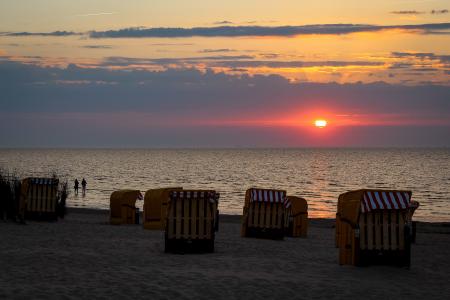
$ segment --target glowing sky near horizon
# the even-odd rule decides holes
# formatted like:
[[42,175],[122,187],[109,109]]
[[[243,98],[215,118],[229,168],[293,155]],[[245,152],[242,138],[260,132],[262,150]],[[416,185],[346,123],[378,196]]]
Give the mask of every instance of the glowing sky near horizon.
[[[296,0],[262,1],[253,0],[220,2],[201,0],[146,1],[142,0],[78,1],[35,0],[31,2],[4,0],[0,2],[0,74],[4,87],[0,92],[1,146],[8,146],[6,139],[14,131],[26,132],[24,128],[16,124],[21,120],[54,128],[62,124],[72,131],[84,126],[100,126],[103,136],[116,132],[128,133],[143,130],[142,135],[160,136],[170,128],[192,126],[191,135],[202,136],[196,127],[243,128],[301,128],[312,138],[305,142],[299,141],[298,145],[340,145],[338,132],[357,127],[380,127],[377,145],[390,145],[399,138],[383,139],[382,127],[439,126],[434,141],[412,133],[405,145],[448,145],[441,141],[450,139],[450,17],[448,1],[436,0],[389,1],[385,0],[369,3],[354,0],[340,1],[300,1]],[[330,123],[316,138],[313,123],[316,118],[325,118]],[[234,134],[237,141],[248,141],[237,129],[236,133],[224,133],[232,144]],[[25,137],[14,141],[10,145],[38,145]],[[115,118],[133,119],[119,128]],[[239,26],[246,32],[261,34],[237,34],[232,29]],[[348,145],[373,145],[362,139]],[[127,29],[144,37],[132,37],[122,30]],[[293,26],[297,34],[288,34],[285,26]],[[229,28],[218,34],[210,32],[224,26]],[[188,138],[179,145],[196,145]],[[347,24],[350,34],[342,28],[342,24]],[[336,136],[324,133],[335,130]],[[160,28],[170,28],[169,34]],[[260,145],[256,140],[248,145]],[[109,145],[107,139],[100,145]],[[57,140],[48,143],[58,145]]]

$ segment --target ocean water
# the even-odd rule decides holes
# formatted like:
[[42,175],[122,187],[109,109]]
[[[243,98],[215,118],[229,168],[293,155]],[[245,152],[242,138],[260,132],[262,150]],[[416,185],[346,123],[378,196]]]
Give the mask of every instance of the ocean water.
[[144,192],[150,188],[181,186],[185,188],[215,189],[221,194],[219,208],[221,213],[238,214],[242,212],[245,190],[250,187],[278,188],[287,190],[288,194],[307,198],[310,217],[335,217],[338,195],[349,190],[364,188],[404,189],[413,191],[413,199],[420,202],[420,207],[415,213],[416,220],[431,221],[450,221],[450,149],[179,149],[144,149],[128,150],[106,149],[5,149],[0,151],[0,168],[16,172],[22,176],[47,176],[55,171],[69,180],[72,188],[74,179],[85,177],[88,183],[86,196],[70,194],[67,206],[109,209],[109,196],[115,190],[127,188],[138,189]]

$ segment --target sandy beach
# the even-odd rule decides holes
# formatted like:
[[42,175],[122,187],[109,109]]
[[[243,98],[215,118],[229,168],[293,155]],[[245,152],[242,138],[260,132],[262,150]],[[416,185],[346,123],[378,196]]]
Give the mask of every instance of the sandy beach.
[[388,266],[372,266],[359,268],[338,265],[338,251],[334,246],[334,219],[311,219],[308,239],[287,238],[283,241],[275,241],[240,237],[240,216],[221,216],[219,231],[216,236],[216,251],[212,254],[164,254],[164,232],[146,230],[136,225],[114,226],[108,224],[108,211],[80,209],[71,209],[65,219],[54,223],[30,222],[25,226],[9,222],[0,223],[0,299],[89,299],[115,299],[119,298],[146,299],[303,299],[323,298],[330,299],[352,298],[357,299],[442,299],[450,296],[448,247],[450,246],[450,223],[418,223],[417,243],[412,247],[412,260],[410,269]]

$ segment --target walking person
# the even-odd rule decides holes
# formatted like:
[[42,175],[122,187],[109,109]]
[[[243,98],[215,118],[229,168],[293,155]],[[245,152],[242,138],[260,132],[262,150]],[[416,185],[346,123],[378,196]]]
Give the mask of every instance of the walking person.
[[82,187],[82,192],[83,196],[85,196],[86,190],[87,180],[86,182],[85,178],[83,178],[81,183]]
[[79,183],[77,179],[77,177],[74,182],[74,191],[75,195],[78,195],[78,191]]

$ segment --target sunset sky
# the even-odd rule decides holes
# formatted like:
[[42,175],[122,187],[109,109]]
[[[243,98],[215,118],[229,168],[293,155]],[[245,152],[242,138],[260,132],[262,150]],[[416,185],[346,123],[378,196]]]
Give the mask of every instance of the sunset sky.
[[[0,147],[293,147],[450,146],[450,2],[441,0],[319,1],[280,0],[274,1],[213,1],[77,0],[35,0],[31,1],[1,0],[0,5]],[[327,120],[327,126],[320,128],[313,125],[316,119]]]

